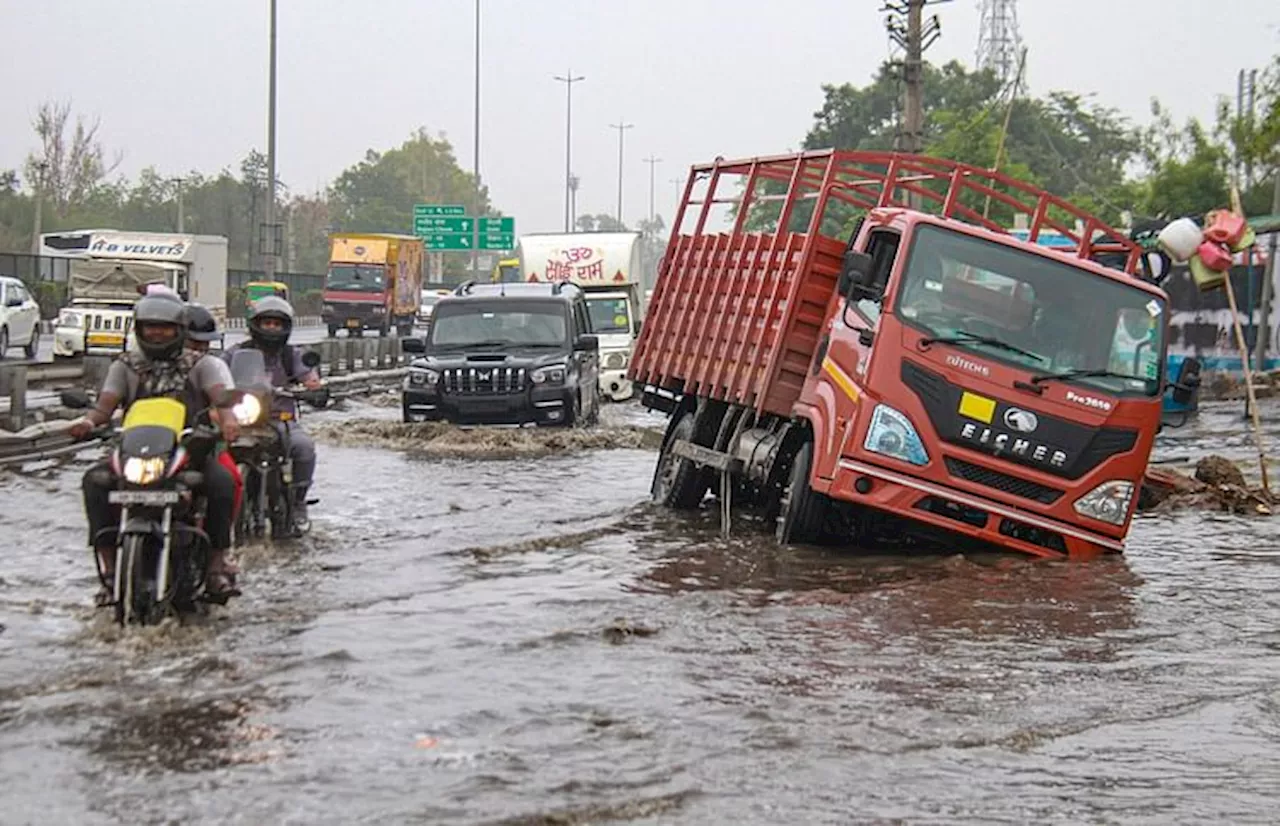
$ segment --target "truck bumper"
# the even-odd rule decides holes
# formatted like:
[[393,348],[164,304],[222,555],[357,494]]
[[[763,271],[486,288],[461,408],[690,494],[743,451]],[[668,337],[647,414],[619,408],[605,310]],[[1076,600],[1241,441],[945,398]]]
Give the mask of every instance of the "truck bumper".
[[416,388],[405,388],[402,397],[402,412],[405,421],[442,421],[466,425],[515,425],[568,426],[573,424],[573,398],[569,391],[559,388],[507,395],[454,395]]
[[599,388],[602,395],[616,402],[629,400],[634,394],[633,384],[626,378],[626,369],[601,370],[599,377]]
[[324,325],[341,329],[380,329],[385,324],[390,324],[384,311],[375,313],[374,308],[382,309],[382,305],[365,305],[353,304],[335,304],[332,309],[322,312],[322,321]]
[[1123,541],[1096,533],[1078,526],[991,501],[932,482],[857,460],[841,459],[828,493],[832,497],[874,509],[1037,557],[1054,558],[1090,559],[1108,553],[1124,552]]
[[84,349],[85,341],[84,331],[79,328],[67,328],[59,327],[54,330],[53,343],[53,352],[56,357],[73,357],[82,353]]

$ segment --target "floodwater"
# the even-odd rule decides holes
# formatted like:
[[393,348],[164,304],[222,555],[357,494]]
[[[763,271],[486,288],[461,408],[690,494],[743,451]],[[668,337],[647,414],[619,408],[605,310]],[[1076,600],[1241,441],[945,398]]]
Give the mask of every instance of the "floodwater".
[[[1126,555],[1089,564],[1036,563],[1015,558],[907,557],[825,549],[780,549],[746,521],[723,540],[712,512],[677,517],[646,504],[654,454],[646,447],[565,446],[531,456],[446,458],[322,440],[313,533],[304,543],[250,548],[242,557],[245,597],[185,627],[117,631],[87,607],[94,588],[75,491],[88,457],[0,478],[0,779],[0,822],[7,824],[604,824],[780,824],[892,822],[1274,823],[1280,791],[1280,521],[1199,513],[1137,520]],[[1243,437],[1238,409],[1213,409],[1197,425],[1161,438],[1162,456],[1192,455]],[[310,418],[311,427],[346,417],[394,419],[395,409],[359,406]],[[607,410],[617,432],[661,422],[637,409]]]

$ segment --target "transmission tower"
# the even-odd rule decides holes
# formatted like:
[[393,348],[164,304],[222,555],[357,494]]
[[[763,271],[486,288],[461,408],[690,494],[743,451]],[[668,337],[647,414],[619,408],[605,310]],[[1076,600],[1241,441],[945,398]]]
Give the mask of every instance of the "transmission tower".
[[1004,84],[1012,81],[1018,69],[1021,41],[1018,28],[1016,0],[982,0],[981,9],[979,38],[976,56],[977,69],[991,69]]

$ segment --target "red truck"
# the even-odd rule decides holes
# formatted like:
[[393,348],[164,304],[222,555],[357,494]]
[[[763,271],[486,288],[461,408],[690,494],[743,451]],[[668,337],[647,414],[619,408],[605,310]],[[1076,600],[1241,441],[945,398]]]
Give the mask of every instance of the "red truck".
[[[654,500],[676,509],[696,508],[714,490],[726,519],[732,502],[753,506],[775,522],[779,542],[904,540],[955,549],[995,547],[1043,557],[1085,558],[1122,550],[1161,415],[1163,391],[1190,395],[1189,385],[1166,385],[1165,360],[1168,302],[1143,251],[1129,236],[1057,197],[999,173],[945,160],[894,153],[825,150],[694,166],[688,180],[628,376],[642,388],[642,403],[671,415],[652,482]],[[1068,250],[1037,245],[1039,233],[1051,229],[1073,239]],[[1027,241],[1015,239],[995,218],[1030,227]],[[715,210],[722,210],[723,231],[710,229]]]

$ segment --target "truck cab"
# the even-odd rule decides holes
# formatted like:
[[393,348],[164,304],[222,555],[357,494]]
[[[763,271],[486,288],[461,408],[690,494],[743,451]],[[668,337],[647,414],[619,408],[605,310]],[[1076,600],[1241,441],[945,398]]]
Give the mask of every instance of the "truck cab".
[[430,328],[424,339],[405,339],[404,351],[417,354],[403,383],[403,421],[446,421],[458,424],[566,426],[595,424],[599,414],[599,342],[591,330],[587,307],[580,289],[564,284],[476,284],[470,281],[436,303]]

